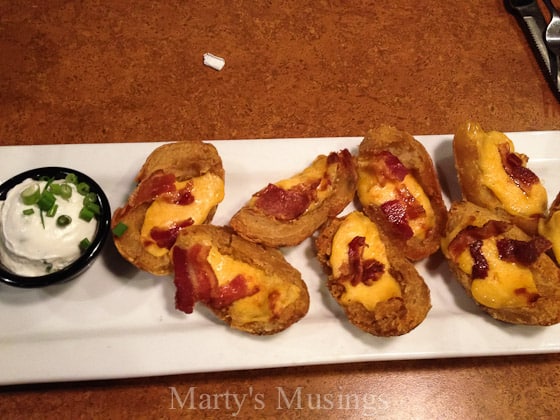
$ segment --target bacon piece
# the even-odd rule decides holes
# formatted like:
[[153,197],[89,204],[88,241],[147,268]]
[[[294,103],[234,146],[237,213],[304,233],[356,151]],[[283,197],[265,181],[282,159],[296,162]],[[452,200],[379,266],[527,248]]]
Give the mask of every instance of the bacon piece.
[[452,239],[448,246],[448,250],[451,255],[456,258],[469,247],[471,243],[477,240],[483,240],[506,232],[510,227],[509,222],[490,220],[480,227],[470,225],[466,227],[457,234],[455,238]]
[[471,275],[472,279],[482,279],[487,277],[489,269],[489,265],[487,260],[483,254],[481,250],[482,249],[483,241],[479,239],[469,244],[469,250],[474,262],[472,268]]
[[506,143],[500,143],[498,147],[504,169],[517,186],[527,193],[531,186],[540,182],[538,176],[528,168],[525,166],[527,162],[526,156],[510,151],[510,146]]
[[173,223],[172,225],[166,228],[157,227],[153,227],[150,231],[150,236],[159,248],[164,248],[171,249],[171,248],[175,242],[180,231],[185,228],[194,224],[194,220],[192,218],[188,218],[188,219],[178,222]]
[[317,181],[316,183],[308,185],[304,184],[300,184],[288,190],[285,190],[273,184],[270,184],[262,190],[254,195],[257,197],[254,205],[268,215],[284,221],[295,219],[303,214],[307,209],[316,196],[316,188],[321,181]]
[[259,291],[258,286],[253,286],[253,288],[249,289],[246,279],[241,275],[237,275],[235,278],[226,284],[219,286],[215,296],[211,298],[210,306],[216,309],[222,309],[227,307],[237,300],[246,297],[251,296]]
[[157,171],[151,175],[140,183],[138,187],[130,197],[128,205],[131,207],[135,207],[141,204],[153,201],[158,196],[165,193],[176,191],[175,182],[175,176],[172,174],[165,173],[161,171]]
[[386,180],[393,181],[403,181],[405,177],[409,174],[408,168],[394,155],[388,151],[382,151],[374,155],[374,165],[375,172],[378,177],[380,182],[384,184]]
[[226,284],[219,285],[213,269],[207,260],[211,247],[206,245],[196,244],[186,249],[178,247],[173,248],[172,256],[174,268],[174,283],[176,287],[175,302],[176,308],[186,313],[193,313],[195,303],[199,301],[214,309],[223,309],[240,299],[251,296],[259,291],[258,286],[249,287],[247,281],[243,275],[238,275]]
[[551,248],[552,246],[550,241],[542,237],[537,237],[527,241],[523,241],[505,238],[498,241],[497,248],[501,259],[508,262],[515,262],[527,266],[531,265],[538,259],[541,254]]
[[413,235],[413,231],[408,222],[407,215],[407,210],[408,208],[405,201],[400,200],[391,200],[384,203],[380,206],[381,210],[398,235],[404,239],[409,240]]
[[355,286],[360,283],[364,283],[366,285],[370,285],[375,281],[379,279],[383,273],[385,268],[382,263],[374,259],[363,260],[363,250],[367,245],[364,237],[356,236],[350,241],[348,250],[349,268],[351,280],[350,281],[353,286]]

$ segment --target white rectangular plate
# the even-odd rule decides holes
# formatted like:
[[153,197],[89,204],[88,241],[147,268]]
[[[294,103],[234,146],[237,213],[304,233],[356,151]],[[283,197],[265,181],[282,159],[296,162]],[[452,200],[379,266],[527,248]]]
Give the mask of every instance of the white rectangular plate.
[[[387,360],[560,352],[560,326],[542,327],[515,326],[495,321],[476,308],[450,276],[445,262],[438,257],[416,265],[430,288],[433,307],[423,323],[407,335],[391,338],[377,338],[364,333],[349,324],[322,284],[324,279],[309,240],[297,247],[284,249],[287,259],[300,271],[309,288],[311,303],[307,316],[284,332],[273,336],[257,337],[229,329],[199,305],[190,316],[174,309],[174,287],[171,277],[155,277],[137,270],[120,257],[109,240],[101,256],[84,275],[65,285],[27,291],[0,284],[0,384],[7,384],[132,377],[273,367]],[[317,155],[346,148],[355,153],[361,138],[311,138],[293,139],[214,141],[226,170],[226,193],[213,222],[217,225],[226,224],[235,211],[249,199],[250,195],[268,183],[290,176],[306,167]],[[33,167],[57,165],[74,168],[91,176],[105,189],[114,210],[123,204],[132,188],[134,177],[149,153],[162,143],[120,143],[110,144],[24,146],[0,146],[0,182]],[[556,176],[560,160],[560,132],[509,133],[518,151],[530,157],[529,166],[543,179],[551,201],[560,189],[560,178]],[[452,155],[452,135],[417,136],[434,159],[447,202],[459,196]]]

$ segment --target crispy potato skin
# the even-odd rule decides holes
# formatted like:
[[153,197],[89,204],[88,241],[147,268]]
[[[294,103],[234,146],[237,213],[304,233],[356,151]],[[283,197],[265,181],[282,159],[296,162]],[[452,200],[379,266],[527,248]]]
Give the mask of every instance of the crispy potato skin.
[[[299,291],[299,297],[291,304],[285,307],[281,313],[265,322],[254,322],[244,323],[232,316],[230,307],[220,309],[210,308],[218,317],[231,327],[255,335],[268,335],[275,334],[284,330],[301,319],[307,314],[309,307],[309,296],[307,287],[301,277],[299,271],[289,264],[279,250],[253,243],[237,235],[231,228],[211,225],[197,225],[183,231],[178,237],[174,247],[188,248],[197,244],[211,245],[216,247],[220,254],[226,255],[259,269],[266,273],[281,277],[285,283],[296,286]],[[272,293],[273,289],[268,289],[264,284],[258,293]]]
[[[146,212],[151,203],[144,203],[137,205],[130,205],[131,201],[138,190],[142,182],[158,171],[166,173],[173,173],[179,182],[211,172],[224,179],[225,175],[221,159],[216,149],[213,145],[199,141],[184,141],[180,142],[167,143],[155,149],[147,158],[135,179],[137,183],[135,190],[131,193],[126,204],[114,211],[111,224],[113,229],[120,221],[129,227],[121,237],[113,236],[114,243],[121,256],[140,269],[156,275],[169,275],[172,271],[172,266],[168,253],[158,258],[146,251],[142,244],[140,235]],[[208,216],[207,222],[211,221],[217,207],[213,207]]]
[[529,234],[536,234],[538,230],[538,223],[539,217],[544,215],[536,215],[533,217],[526,217],[519,215],[510,214],[493,192],[481,183],[482,173],[479,163],[480,158],[479,153],[474,137],[483,131],[478,123],[468,122],[461,125],[457,130],[453,139],[453,150],[455,166],[462,195],[462,198],[482,207],[486,208],[511,221]]
[[406,240],[395,234],[394,228],[389,222],[379,206],[363,205],[363,212],[382,229],[410,260],[415,261],[421,260],[436,252],[440,246],[440,241],[447,219],[447,209],[443,200],[441,188],[432,159],[422,144],[409,134],[387,125],[383,125],[375,129],[369,130],[359,146],[357,161],[359,167],[367,167],[377,153],[387,151],[396,156],[411,173],[420,185],[430,201],[435,215],[435,227],[428,232],[426,238],[421,240],[415,237]]
[[[522,308],[505,308],[497,309],[484,306],[475,301],[480,308],[494,318],[498,320],[513,324],[539,325],[544,326],[560,323],[560,271],[554,262],[546,253],[542,253],[537,260],[530,267],[540,298],[534,303]],[[469,225],[481,226],[491,220],[506,221],[512,226],[507,232],[508,238],[524,241],[529,241],[531,237],[505,217],[501,217],[487,209],[464,200],[453,203],[450,209],[448,221],[446,228],[446,237],[457,227],[465,227]],[[471,287],[472,277],[462,271],[448,254],[444,253],[454,276],[472,299]],[[447,241],[453,239],[449,237]]]
[[322,225],[326,222],[329,217],[334,217],[339,213],[353,200],[356,188],[357,175],[354,158],[349,153],[345,153],[340,163],[336,178],[333,184],[333,193],[317,207],[305,213],[298,218],[286,221],[277,219],[264,213],[259,209],[247,204],[240,209],[230,220],[230,226],[241,236],[251,241],[272,247],[294,246],[299,244],[309,237]]
[[315,241],[315,245],[317,256],[327,276],[326,286],[333,297],[343,309],[348,319],[353,325],[370,334],[382,337],[396,336],[406,334],[419,325],[426,317],[431,307],[430,291],[423,279],[409,260],[404,257],[401,251],[394,246],[380,229],[380,235],[385,246],[390,265],[389,270],[400,286],[402,298],[393,298],[377,304],[372,312],[360,303],[356,302],[345,304],[340,299],[345,288],[333,276],[329,261],[332,250],[333,239],[344,218],[340,217],[332,219],[322,227]]

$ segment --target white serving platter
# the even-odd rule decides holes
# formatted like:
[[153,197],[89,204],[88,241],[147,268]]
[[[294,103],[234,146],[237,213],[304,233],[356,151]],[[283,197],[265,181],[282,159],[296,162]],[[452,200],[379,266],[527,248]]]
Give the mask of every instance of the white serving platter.
[[[307,316],[284,332],[273,336],[259,337],[229,329],[200,305],[190,316],[174,309],[174,287],[171,277],[156,277],[139,271],[122,259],[109,239],[99,258],[87,272],[70,283],[41,289],[20,289],[0,284],[0,385],[11,384],[118,378],[321,364],[391,360],[549,353],[560,351],[560,325],[548,327],[514,326],[496,321],[481,312],[450,276],[446,263],[438,256],[416,265],[431,289],[432,308],[424,322],[409,334],[392,338],[377,338],[362,332],[351,325],[323,287],[324,277],[314,256],[310,239],[297,247],[284,249],[286,257],[300,271],[309,288],[311,303]],[[214,219],[215,225],[227,224],[231,215],[264,185],[292,175],[306,167],[317,155],[346,148],[355,153],[361,137],[326,138],[213,141],[221,156],[226,173],[226,195]],[[44,166],[66,166],[82,171],[96,180],[108,195],[113,210],[124,203],[133,186],[134,177],[149,153],[162,143],[120,143],[110,144],[19,146],[0,146],[0,182],[27,169]],[[517,151],[530,156],[529,166],[543,179],[551,201],[560,189],[560,132],[509,132]],[[459,196],[453,163],[451,135],[417,136],[434,159],[447,202]]]

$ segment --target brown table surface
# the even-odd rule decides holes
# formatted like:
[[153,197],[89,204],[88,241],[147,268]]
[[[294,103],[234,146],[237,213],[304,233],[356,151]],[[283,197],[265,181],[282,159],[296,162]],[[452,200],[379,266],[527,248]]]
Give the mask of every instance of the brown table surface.
[[[471,118],[490,130],[511,131],[560,129],[560,106],[547,85],[518,26],[499,0],[442,1],[438,0],[396,0],[389,2],[320,0],[272,1],[89,1],[0,1],[0,141],[2,145],[261,138],[360,136],[369,128],[385,122],[414,134],[451,134],[461,122]],[[263,394],[266,405],[246,404],[238,415],[243,418],[259,417],[390,418],[547,418],[560,411],[560,354],[525,356],[363,363],[75,383],[19,385],[0,388],[0,417],[115,418],[230,417],[238,411],[233,407],[181,409],[172,400],[172,387],[184,395],[193,386],[201,393]],[[323,396],[369,394],[373,401],[344,409],[316,409],[305,403],[302,409],[278,410],[273,401],[279,387],[292,392],[301,387],[302,393]],[[220,73],[202,65],[202,53],[211,52],[227,59]]]

